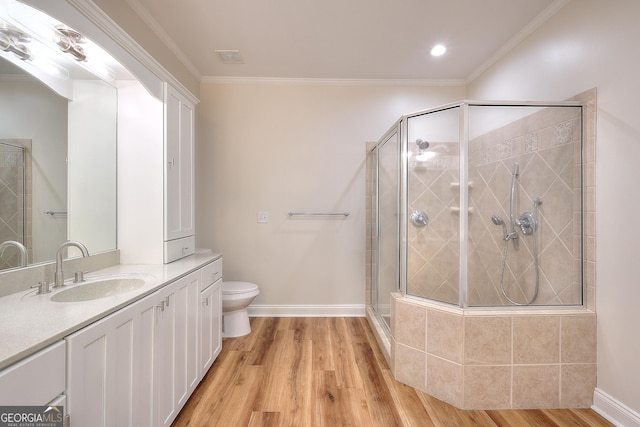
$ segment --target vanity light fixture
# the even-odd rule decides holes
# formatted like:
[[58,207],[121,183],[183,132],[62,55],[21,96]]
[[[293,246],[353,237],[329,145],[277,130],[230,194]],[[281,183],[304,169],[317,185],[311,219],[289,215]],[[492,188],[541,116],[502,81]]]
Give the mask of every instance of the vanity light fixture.
[[63,52],[68,53],[77,61],[81,62],[86,60],[87,57],[83,48],[80,44],[85,43],[84,37],[78,32],[64,25],[57,25],[55,28],[54,41]]
[[10,26],[3,25],[0,28],[0,50],[12,53],[22,60],[27,60],[32,57],[29,49],[23,44],[30,42],[30,38],[28,36],[17,29]]
[[[79,32],[65,25],[55,25],[54,41],[61,51],[67,53],[81,65],[95,75],[106,81],[114,81],[116,77],[114,71],[100,61],[95,61],[96,58],[92,56],[92,61],[88,60],[87,52],[81,44],[86,44],[88,51],[91,47],[91,43]],[[97,53],[94,46],[93,53]]]

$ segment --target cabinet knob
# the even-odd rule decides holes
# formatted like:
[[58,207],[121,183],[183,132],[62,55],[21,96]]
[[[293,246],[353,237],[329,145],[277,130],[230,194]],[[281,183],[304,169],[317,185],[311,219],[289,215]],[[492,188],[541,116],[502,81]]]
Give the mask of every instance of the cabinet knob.
[[155,306],[158,307],[159,307],[162,312],[164,312],[165,306],[166,301],[164,300],[158,305]]
[[175,158],[171,158],[168,162],[168,164],[172,167],[173,167],[175,162],[174,159]]
[[207,297],[202,303],[205,307],[209,305],[209,298]]

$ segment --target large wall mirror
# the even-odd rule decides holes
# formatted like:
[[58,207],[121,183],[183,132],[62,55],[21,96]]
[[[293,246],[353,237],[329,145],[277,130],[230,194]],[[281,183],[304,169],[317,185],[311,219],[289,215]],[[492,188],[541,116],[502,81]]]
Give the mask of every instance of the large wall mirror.
[[[116,249],[116,159],[117,91],[114,85],[87,67],[91,57],[79,60],[77,53],[67,51],[47,59],[48,65],[55,65],[55,73],[65,72],[59,82],[51,76],[44,77],[36,60],[40,52],[36,48],[38,28],[32,34],[24,16],[24,6],[12,1],[0,0],[0,271],[53,260],[58,246],[69,238],[84,243],[92,254]],[[132,78],[120,67],[112,62],[107,65],[109,80]],[[41,16],[39,24],[45,21],[53,32],[59,24]],[[77,39],[82,52],[85,41]]]

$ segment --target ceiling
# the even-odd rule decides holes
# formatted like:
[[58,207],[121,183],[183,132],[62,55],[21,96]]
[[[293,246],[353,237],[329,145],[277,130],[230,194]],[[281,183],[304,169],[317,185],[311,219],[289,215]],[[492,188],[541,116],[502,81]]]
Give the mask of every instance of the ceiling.
[[[569,0],[180,0],[126,0],[142,18],[196,77],[244,77],[322,79],[377,79],[470,80],[494,60],[560,9]],[[241,64],[224,64],[214,50],[238,50],[243,60]],[[432,57],[428,51],[437,43],[445,44],[449,49],[443,57]]]

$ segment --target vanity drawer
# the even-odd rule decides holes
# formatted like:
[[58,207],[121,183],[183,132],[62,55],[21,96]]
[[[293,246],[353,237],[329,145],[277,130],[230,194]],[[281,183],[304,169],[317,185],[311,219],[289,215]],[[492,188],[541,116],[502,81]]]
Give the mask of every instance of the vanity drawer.
[[222,278],[222,259],[217,259],[211,263],[204,266],[201,270],[201,291],[208,287],[209,285]]
[[2,405],[29,406],[45,405],[65,391],[65,344],[63,340],[44,349],[5,369],[0,372],[0,401]]
[[187,237],[164,242],[164,262],[167,263],[183,258],[192,254],[195,252],[195,236],[189,236]]

